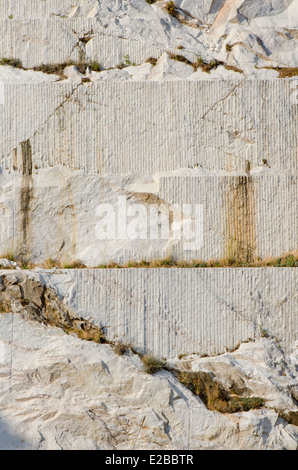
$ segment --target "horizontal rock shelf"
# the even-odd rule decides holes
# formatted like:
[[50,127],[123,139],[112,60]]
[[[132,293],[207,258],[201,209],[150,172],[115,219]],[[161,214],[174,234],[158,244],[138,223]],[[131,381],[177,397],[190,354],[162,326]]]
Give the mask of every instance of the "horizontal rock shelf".
[[[136,40],[124,37],[120,37],[106,30],[96,19],[81,18],[77,19],[67,19],[47,18],[49,19],[13,20],[0,20],[0,24],[2,39],[0,43],[0,58],[11,58],[18,59],[22,64],[24,68],[31,68],[40,66],[44,64],[57,64],[69,61],[97,61],[103,69],[116,68],[124,64],[130,63],[141,64],[151,57],[158,59],[166,50],[172,52],[174,48],[163,48],[143,40]],[[187,57],[194,59],[196,55],[187,53]]]
[[294,347],[294,343],[297,339],[297,303],[295,299],[297,284],[295,268],[229,268],[203,269],[120,269],[41,271],[37,273],[29,273],[55,289],[59,295],[76,313],[100,326],[104,327],[109,339],[130,343],[143,352],[150,352],[160,357],[173,357],[183,353],[218,354],[237,347],[240,342],[252,340],[266,334],[277,338],[283,348],[287,351]]
[[[30,174],[31,163],[26,160],[23,175],[4,173],[0,178],[1,223],[0,228],[0,254],[11,252],[25,260],[39,263],[51,258],[59,261],[64,265],[79,260],[88,266],[96,266],[114,261],[121,264],[133,260],[153,260],[171,256],[178,260],[207,259],[233,259],[247,263],[269,256],[279,256],[297,248],[297,176],[258,175],[252,176],[175,176],[161,177],[158,185],[147,184],[149,191],[154,187],[155,192],[139,192],[138,188],[146,188],[146,179],[135,176],[110,178],[84,174],[80,171],[70,171],[62,166]],[[163,222],[154,219],[154,210],[163,214]],[[186,220],[191,220],[190,232],[184,233]],[[134,220],[138,222],[134,234],[130,232]],[[114,232],[107,232],[112,223],[116,226]],[[202,244],[189,245],[195,239]],[[104,212],[98,212],[102,206]]]
[[4,102],[1,106],[0,123],[0,167],[22,171],[22,143],[27,141],[31,148],[33,168],[47,168],[61,164],[70,168],[103,175],[132,173],[141,174],[175,170],[181,167],[246,171],[260,164],[281,171],[297,172],[297,105],[295,101],[295,83],[290,80],[244,80],[237,81],[201,80],[197,82],[181,81],[160,83],[144,82],[112,82],[92,84],[48,83],[4,86]]

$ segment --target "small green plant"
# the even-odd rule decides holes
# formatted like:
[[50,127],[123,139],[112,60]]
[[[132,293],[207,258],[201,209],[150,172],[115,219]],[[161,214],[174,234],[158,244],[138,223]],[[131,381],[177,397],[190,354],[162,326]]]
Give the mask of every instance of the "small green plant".
[[160,265],[165,267],[170,266],[173,264],[173,261],[171,257],[168,257],[160,261],[161,264]]
[[149,374],[154,374],[160,371],[164,368],[165,364],[165,362],[161,360],[150,355],[147,354],[142,357],[142,359],[144,366],[144,371]]
[[2,58],[0,61],[0,65],[7,66],[9,66],[17,68],[23,68],[22,63],[19,59],[7,58]]
[[13,14],[11,14],[7,17],[12,20],[13,18]]
[[248,411],[252,409],[258,409],[264,406],[265,404],[265,400],[259,397],[233,397],[230,399],[231,403],[232,409],[235,408],[235,409],[240,408],[239,412],[240,411]]
[[100,72],[101,70],[101,66],[99,62],[95,61],[91,61],[90,66],[92,71]]
[[198,56],[195,62],[193,63],[194,67],[194,68],[198,69],[196,68],[201,67],[204,65],[204,62],[201,56]]
[[298,266],[298,264],[295,260],[295,259],[294,255],[289,255],[289,256],[285,258],[283,262],[281,262],[281,266],[282,265],[285,267],[294,267]]
[[260,331],[261,335],[261,337],[266,338],[270,337],[269,336],[267,331],[261,326],[259,326]]
[[128,66],[136,66],[136,64],[130,60],[129,55],[124,55],[125,64]]

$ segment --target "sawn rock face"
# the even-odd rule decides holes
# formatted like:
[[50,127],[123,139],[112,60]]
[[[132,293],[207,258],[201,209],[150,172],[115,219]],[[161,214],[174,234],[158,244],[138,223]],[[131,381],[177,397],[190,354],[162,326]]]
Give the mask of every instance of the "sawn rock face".
[[[0,266],[11,271],[0,271],[0,449],[297,449],[297,299],[294,268],[244,268],[261,259],[281,257],[297,249],[297,128],[298,0],[159,0],[151,2],[138,0],[1,0],[0,13]],[[154,269],[60,270],[61,266],[92,268],[115,263],[131,265],[131,261],[160,262],[170,260],[197,260],[242,268]],[[143,353],[152,353],[168,361],[154,376],[145,372]],[[220,391],[224,406],[215,408],[213,389]],[[211,388],[204,394],[197,383],[203,376]],[[132,343],[131,349],[120,345],[119,341]],[[242,407],[232,409],[233,400]]]
[[[258,410],[225,415],[209,411],[201,401],[186,388],[169,372],[163,371],[153,376],[145,373],[140,358],[131,352],[118,357],[111,346],[83,340],[72,334],[67,335],[59,326],[45,326],[37,316],[35,321],[28,319],[28,309],[43,303],[43,294],[50,298],[53,309],[62,308],[60,301],[28,275],[16,276],[7,274],[1,277],[0,350],[1,391],[0,406],[0,449],[216,449],[297,449],[297,428],[294,424],[297,414],[295,398],[297,379],[297,360],[296,353],[287,356],[279,349],[274,340],[264,339],[254,343],[242,345],[238,351],[220,356],[201,359],[194,356],[172,363],[186,370],[209,370],[228,388],[246,396],[260,396],[267,401],[265,407]],[[31,301],[20,308],[20,299],[25,303],[28,295]],[[62,312],[56,309],[56,314],[61,318]]]

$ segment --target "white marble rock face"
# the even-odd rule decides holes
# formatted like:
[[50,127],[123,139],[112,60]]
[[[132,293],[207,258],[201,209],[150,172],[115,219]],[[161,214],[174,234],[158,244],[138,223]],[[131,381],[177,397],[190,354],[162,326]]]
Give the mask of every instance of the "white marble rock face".
[[[78,82],[67,83],[5,84],[1,129],[0,194],[2,205],[2,219],[7,222],[0,227],[0,250],[2,254],[13,251],[39,263],[51,258],[69,263],[78,260],[89,267],[111,262],[124,263],[130,260],[163,258],[170,255],[177,259],[209,259],[236,256],[246,261],[284,254],[297,248],[297,129],[296,124],[297,106],[293,101],[293,82],[289,80],[261,80],[221,81],[216,79],[193,82],[182,80],[161,83],[142,83],[137,81],[84,83]],[[202,243],[195,249],[186,247],[183,226],[195,218],[195,210],[200,204],[203,212],[201,223]],[[98,235],[99,224],[104,222],[98,211],[106,204],[113,208],[108,220],[116,225],[113,235]],[[152,236],[155,220],[150,217],[154,208],[164,212],[169,233]],[[133,235],[129,232],[128,223],[138,226]],[[125,209],[120,209],[119,198],[125,200]],[[121,224],[127,224],[125,231],[121,231]],[[173,224],[179,232],[177,239]]]
[[[0,269],[0,310],[0,449],[127,449],[182,450],[205,449],[297,449],[297,284],[295,268],[93,269],[101,265],[171,257],[177,260],[234,259],[244,263],[297,251],[297,128],[298,0],[176,0],[173,16],[167,10],[168,0],[159,0],[150,5],[144,0],[0,0]],[[263,408],[224,415],[210,410],[166,369],[152,376],[145,373],[141,358],[130,351],[119,357],[110,345],[87,342],[62,330],[58,322],[45,326],[38,315],[28,318],[26,306],[37,312],[51,286],[53,312],[66,310],[104,330],[109,340],[132,344],[139,352],[166,358],[171,366],[194,372],[209,372],[228,390],[246,398],[259,397],[265,399]],[[61,266],[79,262],[90,269],[43,269],[42,264],[53,260]],[[33,287],[28,299],[20,303],[25,284]],[[23,271],[20,267],[32,263],[40,267]]]
[[200,56],[204,59],[218,59],[243,69],[248,74],[254,75],[255,66],[263,68],[269,66],[295,67],[297,63],[297,38],[298,16],[297,0],[281,1],[213,1],[177,0],[176,5],[180,8],[178,18],[174,18],[165,11],[167,1],[159,1],[151,5],[142,0],[126,1],[122,0],[111,5],[110,0],[77,2],[43,1],[32,0],[27,2],[3,0],[0,15],[3,38],[0,45],[0,57],[12,56],[22,61],[25,68],[44,63],[55,63],[86,58],[100,62],[103,68],[116,67],[128,56],[130,61],[139,65],[153,55],[157,60],[164,51],[180,53],[192,60]]
[[298,339],[297,330],[297,302],[295,296],[296,284],[295,269],[285,268],[260,268],[218,269],[203,268],[199,269],[160,269],[64,270],[40,271],[34,276],[47,285],[53,287],[61,299],[78,314],[105,329],[109,339],[133,345],[143,354],[150,353],[157,357],[175,358],[180,354],[219,355],[236,348],[240,342],[258,339],[265,330],[270,337],[277,338],[282,348],[288,353],[292,352]]
[[[85,342],[56,330],[29,324],[16,315],[14,319],[13,371],[7,363],[0,362],[2,378],[0,382],[1,395],[0,448],[20,450],[36,449],[43,450],[118,450],[122,449],[179,450],[214,449],[296,450],[297,442],[297,427],[280,418],[274,408],[224,415],[206,409],[204,404],[170,374],[164,371],[152,376],[143,372],[140,359],[134,355],[117,356],[109,346]],[[230,363],[229,372],[240,381],[244,376],[252,388],[267,398],[275,407],[278,399],[282,401],[281,409],[290,408],[286,382],[290,384],[295,356],[285,357],[278,353],[278,348],[265,340],[248,348],[239,350],[240,358],[234,353],[224,355],[218,364],[214,361],[213,369],[223,372],[225,363]],[[0,340],[7,344],[10,322],[9,315],[0,315]],[[273,351],[276,357],[275,367],[269,362],[268,353],[273,358]],[[203,360],[196,360],[195,367],[206,367]],[[284,378],[277,373],[276,364],[283,370]]]
[[[37,315],[46,300],[52,319],[79,318],[63,305],[63,313],[59,310],[63,304],[53,291],[43,290],[36,273],[4,271],[0,272],[0,300],[6,302],[5,312],[0,314],[0,417],[0,449],[63,449],[67,450],[82,449],[106,450],[127,449],[183,450],[216,449],[281,449],[295,450],[297,446],[297,428],[292,420],[298,415],[294,398],[297,394],[297,348],[294,343],[285,353],[276,339],[268,337],[249,341],[237,349],[218,356],[201,358],[195,353],[181,359],[174,358],[168,365],[194,372],[210,372],[227,389],[235,390],[241,396],[262,397],[266,404],[261,409],[224,414],[208,410],[202,401],[178,381],[172,373],[164,370],[153,376],[145,372],[140,357],[130,351],[118,356],[110,345],[86,341],[63,331],[59,325],[45,326]],[[52,280],[61,291],[66,287],[65,280],[73,275],[69,271],[63,273],[64,283],[53,275]],[[281,294],[281,283],[275,278],[277,290]],[[282,286],[289,293],[289,281]],[[173,276],[173,270],[166,270],[166,275]],[[269,279],[267,270],[263,277]]]

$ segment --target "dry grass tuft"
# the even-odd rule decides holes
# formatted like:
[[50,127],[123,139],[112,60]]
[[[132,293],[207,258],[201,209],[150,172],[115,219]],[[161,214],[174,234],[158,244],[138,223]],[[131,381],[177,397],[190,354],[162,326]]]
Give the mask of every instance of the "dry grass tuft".
[[205,62],[200,58],[198,58],[196,62],[193,63],[194,71],[197,71],[199,67],[200,68],[205,72],[209,74],[212,69],[216,69],[219,65],[225,65],[224,62],[216,60],[214,60],[209,63]]
[[[88,68],[94,71],[101,71],[101,66],[98,62],[94,61],[89,62],[85,61],[66,61],[62,63],[50,64],[41,64],[40,66],[36,66],[31,69],[37,72],[42,72],[46,74],[51,74],[58,75],[62,79],[66,78],[63,72],[65,67],[71,66],[75,66],[81,74],[85,74]],[[22,63],[19,59],[9,58],[2,58],[0,61],[0,65],[13,66],[11,67],[19,68],[25,70],[31,70],[23,67]]]
[[278,72],[279,72],[278,78],[282,78],[293,77],[298,75],[298,67],[292,67],[294,68],[288,67],[263,67],[266,69],[274,70]]
[[42,263],[42,267],[45,269],[51,269],[57,266],[59,266],[60,263],[57,260],[50,257]]
[[121,356],[128,352],[128,351],[132,351],[134,354],[138,354],[130,343],[123,343],[119,341],[115,341],[117,342],[112,342],[110,343],[114,351],[117,355]]
[[176,17],[178,12],[179,12],[178,8],[177,7],[173,1],[170,1],[166,6],[165,8],[166,10],[171,16]]
[[226,70],[230,70],[238,73],[243,73],[243,70],[236,67],[236,66],[225,64],[224,66]]
[[[175,268],[179,269],[186,268],[224,268],[231,267],[235,268],[246,267],[250,267],[254,268],[261,267],[298,267],[298,251],[294,251],[278,257],[268,257],[263,259],[259,258],[251,262],[243,261],[233,257],[227,257],[219,259],[212,259],[206,260],[197,259],[189,261],[183,260],[174,260],[170,255],[162,259],[148,260],[143,259],[139,261],[133,260],[127,262],[123,264],[119,264],[113,261],[106,264],[100,265],[93,269],[106,269],[149,268]],[[62,264],[62,262],[53,258],[49,258],[40,265],[45,269],[50,269],[56,267],[62,269],[84,269],[88,267],[78,260],[71,262]],[[12,261],[18,261],[18,257],[12,253],[6,253],[0,257]],[[25,262],[18,264],[25,269],[34,269],[37,265],[33,263]]]
[[193,62],[192,62],[182,55],[180,54],[169,53],[169,57],[173,60],[174,60],[185,63],[188,65],[189,65],[193,66]]
[[165,364],[165,362],[161,360],[150,355],[147,354],[142,357],[142,359],[144,366],[144,371],[149,374],[154,374],[160,371],[164,368]]
[[245,397],[231,396],[223,387],[220,383],[213,379],[212,375],[206,372],[198,372],[180,371],[175,373],[176,376],[180,382],[201,399],[207,408],[212,411],[216,411],[222,413],[232,413],[244,411],[248,411],[252,409],[257,409],[263,407],[265,403],[264,399],[257,397]]
[[147,63],[149,63],[154,66],[156,65],[158,59],[154,58],[155,57],[151,57],[147,59],[146,62]]
[[[182,55],[180,54],[169,53],[169,57],[174,60],[181,61],[179,62],[185,63],[192,66],[195,73],[200,67],[204,72],[209,73],[213,69],[218,67],[219,65],[223,65],[227,67],[224,62],[215,60],[209,63],[205,62],[200,56],[195,62],[192,62],[188,59]],[[236,69],[236,67],[234,68],[231,67],[232,70]],[[235,70],[240,72],[240,69]]]
[[[66,62],[54,64],[43,64],[39,66],[34,67],[33,70],[35,71],[39,71],[48,74],[53,74],[57,75],[61,78],[65,78],[65,77],[63,72],[66,67],[71,66],[75,66],[81,74],[85,74],[87,72],[87,68],[90,67],[93,71],[92,64],[95,67],[94,63],[89,63],[84,61],[76,62],[70,61],[66,61]],[[96,68],[99,64],[96,63]]]
[[86,265],[85,265],[79,261],[76,261],[72,262],[73,263],[63,265],[63,269],[85,269],[86,267]]

